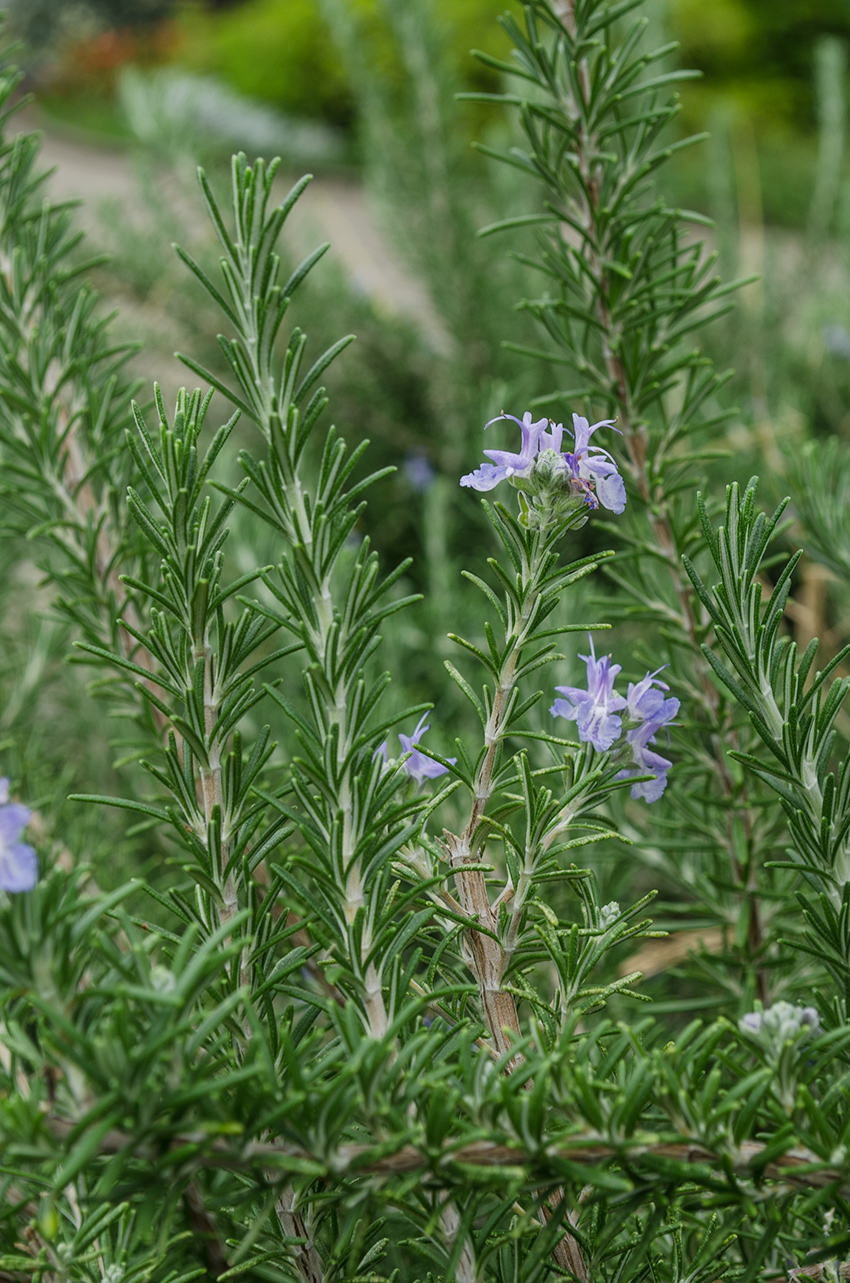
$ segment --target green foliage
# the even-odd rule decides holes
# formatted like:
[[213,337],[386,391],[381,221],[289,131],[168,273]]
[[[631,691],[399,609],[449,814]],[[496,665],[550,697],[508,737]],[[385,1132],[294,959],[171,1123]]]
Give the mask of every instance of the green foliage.
[[69,13],[64,0],[8,0],[7,6],[12,31],[37,50],[51,47],[75,34],[74,27],[86,22],[113,28],[133,26],[144,27],[158,22],[170,15],[174,7],[174,0],[84,0]]
[[181,58],[188,66],[220,75],[242,93],[269,101],[287,111],[321,116],[340,124],[350,121],[351,99],[346,73],[322,27],[313,0],[252,0],[248,3],[220,13],[200,13],[194,8],[178,20],[182,27]]
[[[567,386],[536,399],[561,417],[582,397],[590,417],[616,418],[628,459],[630,504],[616,531],[620,556],[607,573],[618,594],[606,607],[628,625],[649,629],[639,647],[650,670],[669,663],[672,689],[683,697],[687,731],[680,750],[687,756],[690,787],[670,795],[676,818],[663,818],[661,832],[641,840],[653,865],[661,863],[686,916],[693,896],[719,929],[735,924],[722,967],[696,967],[701,982],[746,1006],[784,982],[775,944],[781,925],[786,886],[763,868],[778,836],[749,777],[730,773],[723,745],[747,733],[739,706],[720,697],[700,650],[706,627],[679,564],[682,554],[693,555],[698,535],[691,495],[692,477],[715,456],[709,441],[730,415],[717,398],[726,379],[693,345],[692,335],[729,307],[731,290],[713,272],[713,259],[686,229],[700,218],[670,208],[655,194],[654,174],[673,152],[662,132],[678,111],[670,90],[684,74],[655,70],[662,52],[644,50],[642,20],[629,17],[621,40],[614,25],[637,6],[598,9],[593,3],[577,4],[560,23],[547,3],[527,5],[525,29],[505,18],[518,52],[513,73],[520,88],[528,80],[542,89],[530,102],[511,92],[502,99],[517,110],[527,145],[501,157],[539,183],[537,208],[483,230],[484,234],[540,228],[534,261],[545,281],[541,294],[522,303],[538,319],[548,346],[533,350],[567,373]],[[695,846],[683,852],[679,833],[692,832]],[[619,111],[622,95],[630,105],[628,115]]]
[[[74,804],[125,816],[122,853],[140,843],[151,871],[104,890],[78,829],[62,853],[38,837],[43,874],[33,892],[0,899],[0,1274],[49,1282],[253,1277],[278,1283],[420,1279],[481,1283],[749,1281],[847,1255],[849,946],[844,647],[813,681],[814,645],[801,658],[784,629],[799,557],[789,559],[761,605],[781,515],[759,515],[753,491],[730,488],[724,522],[689,496],[728,417],[721,374],[693,349],[695,335],[728,301],[686,219],[654,194],[678,75],[657,71],[634,0],[532,0],[503,24],[515,49],[508,94],[525,139],[507,153],[526,206],[500,228],[526,237],[525,264],[544,284],[522,309],[543,334],[537,358],[568,373],[539,403],[616,416],[629,500],[625,515],[602,528],[617,553],[586,555],[575,534],[593,512],[580,460],[552,452],[531,487],[480,508],[498,553],[481,566],[465,547],[466,583],[481,592],[483,616],[456,594],[448,672],[467,711],[449,756],[430,746],[394,755],[391,734],[433,703],[408,700],[405,565],[384,567],[363,531],[384,470],[362,471],[365,445],[324,424],[324,382],[350,338],[315,345],[292,319],[326,247],[290,266],[279,245],[306,179],[275,204],[276,165],[234,157],[228,203],[199,175],[216,254],[177,251],[223,333],[184,362],[209,388],[128,412],[127,349],[113,342],[77,265],[67,212],[42,201],[31,135],[0,146],[0,455],[4,549],[39,558],[44,594],[116,717],[128,769],[112,792],[96,778]],[[581,584],[601,565],[615,647],[635,679],[662,663],[684,711],[668,794],[651,808],[627,799],[622,757],[555,734],[543,698],[561,639],[591,626]],[[416,107],[440,86],[434,49],[415,43],[429,9],[385,4],[412,75],[403,126],[391,127],[389,79],[367,98],[367,39],[355,25],[351,49],[374,134],[395,150],[406,135],[440,164],[446,116],[416,122]],[[723,941],[684,964],[649,1018],[635,1019],[642,962],[661,934],[643,915],[659,879],[669,925],[710,927]],[[850,557],[837,501],[846,473],[836,446],[801,465],[797,501],[816,553],[841,575]],[[442,288],[461,276],[466,219],[449,166],[440,204],[423,211],[417,252],[439,282],[440,251],[426,244],[444,226]],[[452,341],[460,348],[475,317],[472,293],[443,308]],[[434,454],[468,461],[473,442],[463,411]],[[622,870],[616,902],[601,893],[612,848]],[[423,577],[441,593],[447,543]],[[14,707],[3,727],[14,744],[25,735]],[[3,73],[3,126],[17,78]],[[427,508],[432,526],[447,509],[438,490]],[[697,1003],[715,1008],[710,1024],[689,1019]],[[236,412],[210,430],[221,398]],[[488,394],[486,368],[466,406]],[[571,863],[588,846],[594,869]]]
[[817,0],[813,3],[787,3],[779,6],[762,0],[724,0],[712,6],[702,6],[694,0],[671,0],[669,11],[670,32],[680,42],[684,61],[706,73],[707,87],[699,89],[699,100],[722,96],[733,101],[764,129],[794,131],[804,122],[809,128],[816,118],[812,93],[812,52],[819,36],[850,35],[850,17],[842,0]]
[[[215,72],[245,94],[261,98],[297,114],[317,115],[337,123],[351,123],[354,103],[347,55],[338,53],[323,20],[320,0],[248,0],[227,12],[204,14],[193,8],[181,20],[186,39],[180,53],[181,60],[201,70]],[[435,17],[449,35],[453,69],[468,79],[472,74],[467,50],[475,45],[489,48],[494,45],[494,19],[501,6],[492,0],[436,0]],[[370,28],[384,72],[389,72],[398,89],[404,81],[390,37],[380,22],[380,0],[346,0],[347,7]],[[494,51],[500,51],[501,42],[496,38]]]
[[850,687],[850,678],[832,675],[850,651],[847,645],[812,678],[811,671],[818,647],[813,640],[799,659],[796,644],[779,632],[795,567],[803,554],[801,549],[785,562],[762,612],[760,575],[768,548],[786,505],[781,505],[769,520],[755,508],[755,486],[751,483],[742,498],[735,484],[727,492],[726,523],[715,534],[700,498],[703,529],[720,582],[711,596],[688,561],[684,562],[716,630],[716,650],[705,649],[713,670],[747,712],[767,757],[734,751],[735,758],[770,785],[778,795],[788,822],[792,861],[789,867],[802,871],[816,895],[813,902],[801,896],[808,928],[797,947],[824,963],[838,990],[823,995],[841,1023],[846,1022],[850,988],[845,949],[847,916],[850,911],[848,835],[850,831],[850,759],[836,760],[836,723]]

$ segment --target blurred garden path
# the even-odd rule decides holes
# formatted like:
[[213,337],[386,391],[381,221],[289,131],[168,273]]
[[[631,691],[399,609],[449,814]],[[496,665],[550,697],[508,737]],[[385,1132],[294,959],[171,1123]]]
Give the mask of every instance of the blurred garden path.
[[[449,341],[438,316],[421,285],[407,273],[378,226],[359,182],[337,178],[317,178],[311,183],[296,207],[288,225],[298,251],[307,252],[320,240],[331,241],[330,258],[336,262],[355,292],[369,298],[380,312],[415,319],[432,347],[444,352]],[[95,145],[52,130],[43,120],[26,120],[25,128],[39,127],[43,132],[42,156],[46,165],[55,170],[48,182],[52,199],[81,199],[84,203],[79,214],[81,223],[95,236],[102,223],[101,206],[108,201],[126,202],[129,209],[135,203],[138,189],[131,158],[121,149]]]

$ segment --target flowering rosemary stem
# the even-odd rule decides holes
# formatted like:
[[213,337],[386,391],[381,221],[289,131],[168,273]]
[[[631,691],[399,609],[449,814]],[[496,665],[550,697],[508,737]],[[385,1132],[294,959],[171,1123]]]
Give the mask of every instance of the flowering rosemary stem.
[[[459,836],[447,834],[446,839],[461,904],[466,915],[495,934],[498,923],[497,910],[491,905],[483,871],[463,867],[481,860],[485,840],[482,832],[494,773],[511,707],[516,697],[515,673],[533,627],[541,594],[541,581],[550,559],[542,529],[532,532],[529,554],[523,554],[517,587],[521,605],[509,631],[498,679],[484,731],[484,751],[475,776],[471,809],[467,823]],[[515,1000],[503,987],[502,982],[508,959],[499,942],[490,934],[471,929],[465,936],[467,962],[478,984],[481,1007],[495,1046],[499,1053],[509,1052],[520,1030]]]
[[[749,851],[755,826],[752,811],[740,797],[727,762],[726,747],[737,748],[737,736],[734,729],[722,725],[720,696],[700,648],[700,627],[690,587],[682,571],[681,555],[683,551],[671,521],[667,497],[660,485],[652,485],[648,433],[635,410],[628,373],[622,354],[623,336],[609,306],[611,274],[607,264],[617,256],[607,237],[611,222],[601,201],[603,180],[600,161],[591,159],[599,154],[601,142],[587,122],[594,117],[590,71],[586,57],[580,60],[576,80],[568,79],[562,88],[571,101],[562,105],[574,123],[575,163],[581,178],[574,196],[578,221],[584,229],[582,253],[584,269],[594,281],[595,306],[602,342],[602,355],[634,479],[645,505],[657,549],[662,555],[678,606],[677,624],[691,647],[698,688],[698,697],[710,728],[711,752],[715,762],[726,810],[724,843],[737,888],[748,909],[748,943],[758,998],[766,1004],[769,1000],[768,970],[757,961],[766,946],[757,878],[758,859],[742,861],[737,833],[742,828]],[[575,0],[556,0],[553,9],[563,26],[570,47],[587,39],[577,24]]]

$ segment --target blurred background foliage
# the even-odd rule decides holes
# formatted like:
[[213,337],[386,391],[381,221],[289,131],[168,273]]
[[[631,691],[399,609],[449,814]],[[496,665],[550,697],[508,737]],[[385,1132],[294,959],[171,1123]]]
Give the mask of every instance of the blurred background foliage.
[[[345,58],[336,47],[321,0],[9,0],[13,28],[29,45],[32,66],[38,68],[42,83],[69,94],[112,97],[116,71],[125,63],[175,62],[201,74],[215,74],[234,89],[295,115],[314,117],[351,129],[358,115],[357,96]],[[689,124],[703,120],[706,111],[722,102],[746,115],[759,134],[805,134],[817,124],[812,70],[817,39],[825,35],[850,36],[850,2],[841,0],[656,0],[654,8],[672,38],[679,42],[681,63],[706,73],[706,82],[685,87],[683,119]],[[512,0],[434,0],[433,15],[445,32],[447,64],[467,88],[497,88],[497,77],[490,69],[468,57],[472,47],[503,57],[509,45],[494,20]],[[368,31],[384,73],[391,79],[401,74],[378,0],[349,0],[349,6]]]
[[[458,92],[500,90],[500,73],[469,50],[504,57],[509,44],[496,19],[506,0],[193,0],[9,0],[10,31],[24,42],[24,58],[45,126],[128,147],[138,171],[138,198],[108,209],[97,237],[114,255],[97,280],[107,299],[119,302],[128,334],[148,344],[139,374],[162,377],[175,348],[201,350],[215,362],[214,323],[187,283],[168,246],[177,239],[203,258],[194,212],[194,163],[201,159],[214,175],[237,146],[253,154],[282,152],[289,175],[309,169],[334,184],[330,198],[342,204],[364,188],[388,244],[418,288],[421,303],[393,308],[358,281],[341,280],[339,264],[311,282],[302,304],[305,327],[323,344],[347,329],[358,334],[357,348],[331,371],[335,413],[343,426],[369,433],[384,461],[401,467],[376,504],[378,544],[388,553],[414,553],[423,580],[434,558],[450,559],[452,547],[476,546],[480,526],[452,480],[478,456],[482,421],[552,386],[553,368],[503,345],[532,349],[539,343],[530,315],[515,308],[538,289],[533,273],[507,250],[533,248],[532,233],[507,245],[476,240],[476,228],[533,206],[522,179],[488,162],[471,144],[510,145],[510,124],[494,104],[459,100]],[[741,293],[741,306],[708,332],[710,356],[737,369],[732,393],[741,415],[730,431],[730,449],[782,471],[783,442],[810,431],[847,431],[850,387],[850,176],[845,145],[850,0],[652,0],[651,37],[679,41],[668,65],[697,67],[706,77],[684,83],[678,133],[709,132],[709,144],[680,151],[664,169],[663,197],[712,216],[721,274],[760,276]],[[440,538],[424,548],[425,507]]]
[[[455,583],[454,552],[480,548],[481,520],[455,481],[479,456],[481,424],[504,408],[518,410],[565,377],[555,368],[514,349],[540,346],[530,314],[516,307],[540,288],[533,272],[511,250],[534,250],[533,233],[497,242],[476,240],[476,229],[534,206],[524,178],[484,158],[472,142],[511,146],[510,124],[496,105],[458,99],[457,93],[501,90],[500,73],[469,50],[504,57],[509,44],[496,19],[507,0],[143,0],[10,0],[9,25],[24,44],[24,60],[44,126],[127,148],[137,169],[137,197],[105,208],[96,239],[113,257],[97,274],[105,299],[119,305],[126,336],[144,341],[138,374],[182,381],[173,350],[191,350],[215,366],[215,323],[168,247],[177,240],[201,259],[209,252],[195,214],[194,163],[222,176],[231,150],[283,155],[289,177],[307,169],[325,178],[331,200],[343,205],[365,190],[371,213],[418,293],[412,306],[392,307],[335,263],[314,275],[300,302],[303,324],[319,345],[353,331],[359,342],[329,373],[335,416],[345,431],[370,435],[379,464],[398,466],[373,503],[370,531],[386,556],[413,555],[416,587]],[[706,345],[717,364],[737,367],[730,398],[741,410],[720,445],[754,471],[763,459],[781,477],[787,445],[803,434],[850,431],[850,172],[844,143],[850,0],[654,0],[648,7],[651,39],[679,41],[668,66],[696,66],[706,77],[683,84],[679,135],[707,131],[708,144],[679,151],[664,171],[662,196],[712,216],[720,270],[725,277],[759,275],[740,295],[740,307],[709,330]],[[440,684],[445,620],[432,593],[432,612],[414,646],[416,680]],[[293,260],[323,235],[308,226],[304,244],[290,246]]]
[[[325,0],[57,0],[10,0],[11,27],[27,43],[30,79],[50,117],[117,141],[131,136],[120,107],[119,83],[125,67],[169,66],[209,79],[289,118],[319,122],[339,134],[340,147],[326,147],[315,164],[362,162],[363,97]],[[817,127],[816,50],[823,37],[850,38],[850,0],[666,0],[653,0],[656,28],[679,46],[678,62],[703,72],[706,78],[683,86],[681,124],[685,133],[720,126],[734,135],[739,168],[758,162],[764,214],[771,223],[795,227],[807,217],[806,190],[814,178],[812,136]],[[498,91],[498,73],[469,55],[472,48],[503,58],[509,46],[495,19],[516,0],[433,0],[430,11],[441,36],[443,66],[461,90]],[[370,48],[373,73],[397,95],[403,95],[406,75],[381,0],[346,0],[346,9]],[[705,210],[711,204],[711,186],[703,159],[687,155],[675,162],[672,178],[679,200]],[[497,116],[491,108],[468,106],[454,122],[467,142],[494,125]]]

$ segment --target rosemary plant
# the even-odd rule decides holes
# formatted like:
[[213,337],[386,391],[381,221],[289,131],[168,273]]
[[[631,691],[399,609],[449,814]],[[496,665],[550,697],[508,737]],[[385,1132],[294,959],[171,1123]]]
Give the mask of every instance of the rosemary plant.
[[[573,380],[569,387],[540,396],[535,404],[560,407],[580,401],[612,416],[623,434],[624,470],[631,483],[628,515],[611,534],[618,546],[618,558],[605,569],[615,591],[608,609],[630,627],[643,625],[639,651],[652,668],[669,665],[669,681],[682,702],[684,781],[669,797],[671,808],[651,836],[643,829],[638,844],[676,892],[673,912],[680,928],[695,916],[724,937],[722,951],[695,964],[702,995],[746,1009],[757,998],[767,1004],[792,982],[776,940],[791,927],[782,913],[791,895],[789,879],[765,867],[781,832],[753,777],[729,768],[727,744],[749,752],[750,732],[739,705],[719,689],[701,652],[705,625],[680,558],[695,555],[700,538],[692,483],[718,455],[717,436],[732,413],[719,397],[731,371],[721,375],[693,344],[693,335],[732,306],[730,295],[739,283],[723,284],[713,271],[716,256],[697,235],[704,217],[668,207],[656,186],[659,168],[678,150],[701,140],[671,134],[679,106],[669,90],[693,73],[664,69],[673,47],[647,48],[639,1],[603,6],[582,0],[525,4],[523,20],[503,19],[515,47],[515,61],[503,67],[519,88],[501,98],[518,112],[525,145],[502,157],[527,175],[540,193],[539,210],[486,227],[481,235],[525,227],[538,227],[539,252],[522,257],[543,275],[544,293],[524,302],[544,331],[549,345],[532,353],[566,369]],[[692,836],[685,851],[680,840],[683,828]]]
[[[458,479],[469,504],[479,491],[497,555],[465,571],[465,591],[482,595],[489,622],[458,619],[447,675],[469,706],[475,734],[458,734],[407,693],[403,673],[384,671],[400,612],[416,611],[402,565],[382,567],[367,538],[365,448],[324,423],[323,375],[350,339],[315,354],[289,311],[324,246],[286,277],[279,245],[306,178],[277,203],[276,165],[234,157],[228,208],[201,172],[201,193],[220,254],[218,276],[177,251],[221,315],[220,365],[182,359],[208,387],[139,407],[77,259],[69,212],[41,200],[33,136],[7,137],[16,73],[3,71],[0,161],[0,463],[4,549],[17,550],[24,534],[41,568],[46,608],[61,615],[119,727],[121,786],[76,791],[76,808],[108,807],[127,820],[125,857],[142,844],[145,874],[116,875],[38,814],[22,776],[0,782],[0,1279],[178,1283],[200,1277],[323,1283],[334,1281],[751,1280],[799,1271],[839,1278],[848,1239],[848,767],[836,763],[846,647],[811,681],[814,646],[800,660],[782,628],[796,560],[788,562],[762,611],[760,581],[776,525],[733,485],[720,531],[709,504],[689,504],[695,434],[718,428],[721,380],[684,340],[726,298],[678,220],[640,185],[670,150],[659,138],[674,114],[626,3],[530,1],[510,31],[528,98],[515,98],[530,147],[512,159],[544,189],[546,295],[532,304],[562,361],[581,375],[559,418],[502,413],[486,427],[519,438]],[[656,944],[643,863],[653,860],[679,904],[737,931],[735,944],[702,964],[717,1018],[684,1023],[681,994],[638,1019],[641,957]],[[577,586],[604,564],[618,653],[648,620],[630,675],[605,652],[607,624],[579,618]],[[620,900],[605,902],[590,862],[612,845],[637,874]],[[554,686],[559,637],[590,631],[585,680]],[[227,539],[234,520],[275,558],[246,568]]]

